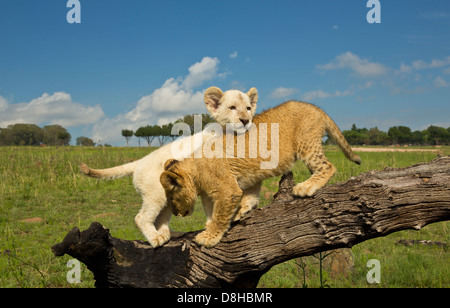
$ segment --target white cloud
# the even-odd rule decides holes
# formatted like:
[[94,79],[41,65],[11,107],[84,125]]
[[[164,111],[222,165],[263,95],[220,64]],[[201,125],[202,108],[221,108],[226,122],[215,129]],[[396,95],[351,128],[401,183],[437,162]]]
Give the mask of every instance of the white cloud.
[[322,65],[317,65],[316,67],[321,70],[325,70],[350,69],[355,73],[360,76],[367,77],[372,76],[376,76],[385,74],[389,70],[381,64],[368,61],[370,60],[360,58],[360,57],[350,52],[346,52],[339,55],[329,63]]
[[404,64],[403,62],[400,66],[399,70],[396,72],[405,73],[411,73],[412,71],[412,67]]
[[73,102],[70,94],[63,92],[56,92],[51,95],[45,93],[40,97],[34,99],[29,102],[25,102],[14,104],[9,104],[4,98],[0,97],[0,127],[5,127],[11,124],[21,123],[44,124],[59,124],[67,128],[95,123],[104,116],[103,109],[99,106],[90,107]]
[[92,139],[97,142],[99,140],[103,143],[121,143],[125,140],[121,135],[121,129],[130,129],[135,130],[141,126],[158,124],[159,125],[166,124],[175,120],[187,114],[198,113],[205,113],[206,109],[204,105],[202,91],[195,91],[195,89],[203,84],[207,81],[220,76],[217,71],[219,62],[218,58],[204,57],[201,61],[194,64],[189,68],[189,73],[186,77],[171,78],[167,79],[161,87],[155,90],[150,94],[143,97],[136,103],[136,107],[127,113],[120,114],[113,118],[106,118],[93,126],[92,135]]
[[[425,61],[421,60],[419,60],[413,61],[411,65],[407,65],[403,63],[401,64],[399,70],[396,72],[405,73],[410,73],[414,71],[415,70],[422,70],[427,69],[440,68],[445,67],[450,65],[450,56],[447,57],[443,59],[432,59],[429,63]],[[447,69],[443,71],[447,71]]]
[[299,92],[299,90],[295,88],[290,88],[280,87],[276,89],[271,93],[270,97],[275,98],[283,98],[287,97]]
[[440,76],[437,76],[434,80],[434,86],[437,87],[447,87],[449,86],[447,82]]
[[190,90],[200,85],[204,82],[213,78],[217,75],[217,67],[219,63],[218,58],[204,57],[201,61],[194,64],[189,68],[189,73],[186,77],[182,83],[182,87],[185,89]]
[[335,97],[343,96],[347,96],[353,94],[352,91],[347,90],[345,91],[341,91],[337,90],[333,93],[328,93],[321,90],[317,90],[315,91],[306,92],[306,93],[302,95],[302,100],[307,101],[312,101],[316,99],[321,99]]
[[361,89],[366,89],[370,88],[374,86],[374,82],[372,81],[366,81],[364,85],[362,85],[358,86],[358,89],[363,90]]
[[235,51],[228,56],[232,59],[233,59],[237,58],[238,54],[238,53],[239,52]]

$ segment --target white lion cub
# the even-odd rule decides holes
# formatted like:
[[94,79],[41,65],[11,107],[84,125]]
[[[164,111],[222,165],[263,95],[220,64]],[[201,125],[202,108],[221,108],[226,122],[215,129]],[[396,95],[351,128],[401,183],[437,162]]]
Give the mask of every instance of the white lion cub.
[[[176,144],[168,144],[156,150],[139,160],[119,166],[107,169],[91,169],[85,163],[80,166],[82,173],[91,177],[102,179],[113,179],[133,175],[133,183],[136,189],[141,195],[143,199],[143,206],[135,218],[135,222],[152,247],[158,247],[170,240],[169,222],[172,214],[172,209],[168,206],[165,192],[160,182],[160,177],[164,169],[164,163],[171,158],[179,160],[188,157],[192,157],[192,153],[196,150],[194,140],[201,137],[203,143],[214,137],[214,133],[201,132],[189,137],[192,146],[186,150],[173,153],[172,149],[180,149]],[[224,128],[227,123],[238,133],[243,133],[251,127],[258,96],[255,88],[250,89],[247,93],[235,90],[229,90],[224,93],[216,87],[207,88],[204,96],[206,107],[218,123]],[[259,198],[259,189],[246,192],[241,202],[241,207],[244,213],[257,205]],[[202,202],[209,221],[212,211],[212,202],[207,196],[202,196]],[[180,138],[173,143],[184,142]]]

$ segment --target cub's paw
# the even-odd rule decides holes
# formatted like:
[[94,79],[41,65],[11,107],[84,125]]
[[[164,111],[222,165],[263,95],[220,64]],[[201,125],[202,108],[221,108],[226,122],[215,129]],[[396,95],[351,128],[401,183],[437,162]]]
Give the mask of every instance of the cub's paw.
[[248,213],[254,209],[258,208],[257,207],[257,204],[256,204],[252,206],[242,207],[236,215],[233,221],[237,221],[241,219]]
[[222,234],[219,234],[215,236],[212,236],[209,232],[205,231],[203,231],[195,237],[195,242],[200,245],[209,248],[213,247],[219,243],[222,237]]
[[162,246],[170,240],[170,232],[169,234],[159,233],[155,234],[150,238],[148,238],[148,240],[152,247],[155,248]]
[[293,194],[300,197],[312,196],[320,187],[311,183],[305,182],[304,182],[296,185],[293,189]]

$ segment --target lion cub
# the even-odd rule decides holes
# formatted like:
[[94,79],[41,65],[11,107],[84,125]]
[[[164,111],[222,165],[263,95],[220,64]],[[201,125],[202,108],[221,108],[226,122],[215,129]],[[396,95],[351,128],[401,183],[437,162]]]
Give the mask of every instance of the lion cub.
[[[258,130],[267,135],[264,142],[279,140],[278,153],[278,164],[272,168],[261,168],[261,163],[268,160],[261,149],[260,138],[252,138],[250,132],[245,132],[245,157],[239,158],[229,153],[224,145],[222,158],[189,158],[179,161],[173,159],[166,161],[160,180],[175,215],[184,216],[192,212],[197,195],[208,195],[214,204],[211,219],[207,221],[205,230],[196,236],[195,241],[199,244],[210,248],[217,244],[228,229],[232,220],[237,215],[242,216],[247,209],[240,209],[240,203],[244,192],[249,190],[258,191],[263,180],[274,176],[281,175],[290,170],[296,160],[301,159],[309,169],[312,175],[309,179],[296,185],[293,190],[293,194],[301,197],[313,195],[316,191],[324,186],[334,174],[336,169],[326,158],[322,150],[322,138],[325,132],[335,140],[347,158],[357,164],[361,163],[360,157],[353,153],[348,143],[336,125],[326,113],[316,106],[303,102],[289,101],[253,117],[253,124],[256,128],[265,126],[278,125],[279,129],[278,136],[271,136],[272,130]],[[238,142],[238,136],[223,134],[221,142],[226,143],[226,139],[233,138],[236,146]],[[220,92],[215,99],[220,103]],[[268,147],[274,147],[275,143]]]
[[[80,166],[81,172],[88,176],[101,179],[113,179],[133,175],[133,183],[136,189],[142,195],[143,204],[141,209],[135,218],[135,222],[152,247],[158,247],[170,240],[171,234],[169,227],[169,223],[172,213],[171,208],[167,206],[166,196],[159,177],[164,170],[164,162],[169,158],[181,160],[186,157],[191,157],[196,147],[194,140],[198,138],[202,139],[202,144],[214,137],[216,133],[203,131],[185,139],[179,139],[172,143],[163,146],[144,157],[134,162],[106,169],[91,169],[85,163]],[[205,91],[204,99],[207,108],[218,123],[222,128],[229,127],[241,135],[252,126],[252,120],[256,110],[257,96],[257,89],[251,89],[246,93],[235,90],[230,90],[223,93],[219,88],[211,87]],[[249,210],[258,203],[259,191],[248,190],[242,200],[242,207]],[[212,203],[205,194],[201,200],[209,219],[212,212]],[[173,149],[181,149],[178,145],[187,140],[191,146],[179,151]]]

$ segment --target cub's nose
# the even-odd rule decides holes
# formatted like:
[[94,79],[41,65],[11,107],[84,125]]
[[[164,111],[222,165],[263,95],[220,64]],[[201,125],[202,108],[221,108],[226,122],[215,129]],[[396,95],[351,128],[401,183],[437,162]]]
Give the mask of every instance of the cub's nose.
[[248,124],[249,122],[249,120],[247,119],[240,119],[241,122],[244,126]]

